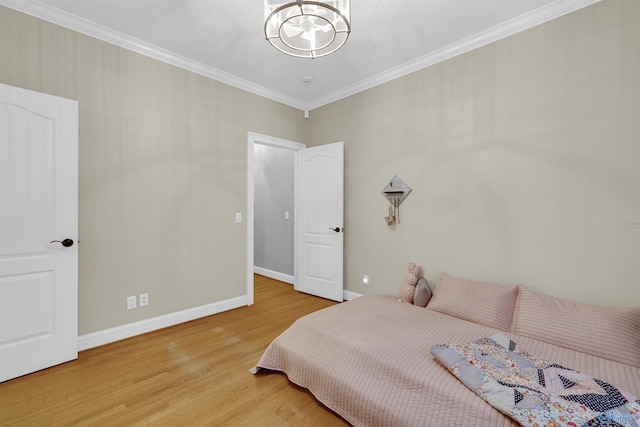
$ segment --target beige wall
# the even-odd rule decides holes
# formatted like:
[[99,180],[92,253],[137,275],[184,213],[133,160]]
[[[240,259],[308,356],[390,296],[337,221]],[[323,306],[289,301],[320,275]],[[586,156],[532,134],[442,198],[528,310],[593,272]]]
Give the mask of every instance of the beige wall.
[[[359,293],[396,293],[407,274],[407,263],[412,260],[424,267],[429,280],[436,283],[439,272],[505,284],[520,283],[554,295],[590,302],[617,305],[640,305],[640,48],[640,3],[636,0],[606,0],[598,4],[389,83],[312,111],[305,142],[309,145],[344,140],[346,149],[345,287]],[[385,184],[396,173],[414,189],[401,208],[401,224],[388,229],[383,219],[388,205],[380,193]],[[362,286],[362,275],[370,275],[370,287]]]
[[[200,76],[13,11],[0,6],[0,82],[78,100],[80,124],[79,135],[79,331],[80,335],[246,294],[246,223],[234,224],[234,212],[246,213],[247,131],[253,131],[293,140],[302,140],[304,121],[299,111]],[[151,302],[148,307],[126,311],[126,296],[149,292]]]
[[[246,210],[246,143],[248,130],[314,145],[342,140],[346,148],[345,287],[359,293],[396,293],[405,276],[408,261],[420,263],[433,283],[440,272],[507,284],[518,282],[558,296],[615,305],[640,304],[640,89],[640,3],[635,0],[606,0],[596,5],[400,79],[312,111],[306,122],[296,110],[5,8],[0,6],[0,82],[79,100],[80,110],[80,335],[238,296],[245,293],[246,224],[234,224],[234,213]],[[379,191],[394,174],[400,175],[414,190],[401,208],[401,224],[388,230],[383,220],[388,206]],[[124,298],[143,292],[150,293],[151,306],[127,312]],[[369,288],[360,284],[363,273],[372,277]]]

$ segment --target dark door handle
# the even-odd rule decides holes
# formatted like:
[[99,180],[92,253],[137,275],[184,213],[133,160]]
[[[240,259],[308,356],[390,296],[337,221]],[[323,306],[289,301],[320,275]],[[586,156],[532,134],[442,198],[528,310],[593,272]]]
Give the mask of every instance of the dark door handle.
[[75,242],[71,239],[68,239],[68,238],[61,241],[59,240],[54,240],[49,243],[60,243],[65,247],[69,247],[73,245],[74,243]]
[[342,230],[341,228],[337,227],[333,228],[328,228],[332,231],[337,232],[341,232]]

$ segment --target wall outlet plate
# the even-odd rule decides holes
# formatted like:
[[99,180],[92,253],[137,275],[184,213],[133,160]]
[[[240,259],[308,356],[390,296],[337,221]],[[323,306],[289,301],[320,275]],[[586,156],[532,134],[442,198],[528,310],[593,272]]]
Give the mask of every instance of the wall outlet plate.
[[149,295],[148,293],[144,293],[139,295],[139,306],[141,307],[149,305]]

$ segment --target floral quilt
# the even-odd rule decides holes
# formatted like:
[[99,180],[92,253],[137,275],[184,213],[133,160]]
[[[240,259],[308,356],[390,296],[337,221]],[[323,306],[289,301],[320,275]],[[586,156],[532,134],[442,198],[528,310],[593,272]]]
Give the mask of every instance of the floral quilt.
[[436,360],[479,396],[498,410],[525,426],[531,426],[640,427],[640,399],[605,382],[545,360],[534,359],[531,355],[518,348],[516,343],[503,334],[496,335],[469,343],[436,345],[430,349]]

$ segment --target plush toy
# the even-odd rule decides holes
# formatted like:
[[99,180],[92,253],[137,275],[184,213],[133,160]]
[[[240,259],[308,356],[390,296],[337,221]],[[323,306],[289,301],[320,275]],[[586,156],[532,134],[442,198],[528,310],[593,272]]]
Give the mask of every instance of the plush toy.
[[400,290],[399,297],[401,302],[409,303],[413,303],[414,294],[419,275],[421,271],[421,267],[412,262],[413,263],[409,263],[408,268],[409,273],[405,281]]
[[415,288],[415,291],[413,300],[413,304],[422,307],[426,307],[432,296],[432,293],[428,281],[423,277],[419,278]]

